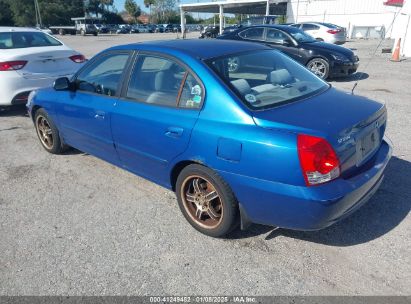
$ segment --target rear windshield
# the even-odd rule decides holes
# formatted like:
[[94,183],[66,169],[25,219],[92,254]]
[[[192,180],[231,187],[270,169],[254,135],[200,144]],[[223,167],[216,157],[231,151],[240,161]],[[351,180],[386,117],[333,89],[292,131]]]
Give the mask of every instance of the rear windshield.
[[320,24],[329,28],[337,29],[341,27],[338,26],[333,24],[327,23],[320,23]]
[[250,109],[258,110],[270,108],[306,98],[315,95],[329,88],[328,84],[316,76],[303,66],[297,63],[284,54],[274,50],[259,50],[255,51],[237,54],[233,54],[205,61]]
[[316,41],[313,37],[306,33],[304,31],[292,26],[289,27],[285,29],[284,30],[289,34],[298,42],[316,42]]
[[0,32],[0,49],[15,49],[22,48],[37,47],[54,46],[63,45],[59,41],[53,38],[52,37],[41,32]]

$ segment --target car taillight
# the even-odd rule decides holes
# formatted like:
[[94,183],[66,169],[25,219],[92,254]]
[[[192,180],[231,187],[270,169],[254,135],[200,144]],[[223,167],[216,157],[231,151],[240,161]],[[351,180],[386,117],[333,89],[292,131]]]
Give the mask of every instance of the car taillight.
[[86,61],[86,58],[82,55],[74,55],[69,57],[73,62],[78,63],[82,63]]
[[298,154],[305,181],[307,186],[312,186],[327,182],[339,177],[340,173],[340,165],[339,160],[332,146],[323,138],[313,136],[300,134],[297,139]]
[[27,61],[10,61],[6,62],[0,62],[0,71],[6,71],[19,70],[23,68],[27,63]]
[[327,30],[327,33],[334,34],[336,34],[342,31],[338,29],[329,29],[331,30]]

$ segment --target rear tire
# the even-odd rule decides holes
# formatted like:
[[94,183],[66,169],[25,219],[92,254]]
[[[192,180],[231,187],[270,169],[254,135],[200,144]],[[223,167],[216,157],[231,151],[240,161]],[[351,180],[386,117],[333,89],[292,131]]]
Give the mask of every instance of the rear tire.
[[60,135],[54,123],[47,113],[44,109],[40,109],[35,112],[34,121],[37,134],[41,144],[46,151],[53,154],[60,154],[66,150],[67,150],[68,146],[64,145],[60,137]]
[[186,219],[195,229],[204,234],[213,237],[223,237],[235,229],[239,222],[238,202],[228,184],[214,171],[207,167],[196,164],[191,164],[184,168],[178,176],[176,184],[176,193],[180,209]]

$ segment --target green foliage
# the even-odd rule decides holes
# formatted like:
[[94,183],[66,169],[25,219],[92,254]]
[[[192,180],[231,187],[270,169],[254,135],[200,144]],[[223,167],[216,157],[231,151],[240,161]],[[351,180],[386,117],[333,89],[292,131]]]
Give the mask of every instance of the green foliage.
[[177,4],[176,0],[155,0],[155,4],[153,5],[152,14],[152,19],[154,23],[174,23],[169,20],[174,20],[175,16],[179,16],[179,15],[176,10],[176,4]]
[[4,0],[0,0],[0,26],[9,26],[13,24],[13,19],[11,9],[8,1]]
[[124,23],[124,21],[122,17],[118,14],[114,12],[106,11],[103,14],[103,18],[105,22],[105,23],[110,24],[120,24]]
[[[121,23],[123,22],[120,16],[110,11],[110,7],[113,6],[114,0],[38,0],[43,25],[49,26],[54,25],[72,25],[73,23],[70,18],[84,16],[85,12],[95,15],[104,15],[109,23]],[[34,0],[0,0],[0,25],[31,26],[36,26],[36,21],[34,5]]]
[[40,13],[42,18],[43,24],[48,25],[69,25],[73,23],[70,18],[75,17],[84,16],[83,0],[39,0]]
[[137,18],[138,17],[141,15],[141,9],[134,0],[126,0],[125,3],[125,9],[129,15],[133,17],[136,22]]

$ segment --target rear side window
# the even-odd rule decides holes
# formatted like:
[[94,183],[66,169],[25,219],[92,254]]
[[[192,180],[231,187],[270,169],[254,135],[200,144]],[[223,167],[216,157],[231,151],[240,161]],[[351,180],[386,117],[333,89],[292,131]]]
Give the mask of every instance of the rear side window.
[[13,49],[35,47],[56,46],[63,45],[59,41],[50,36],[40,32],[2,32],[0,35],[0,49]]
[[304,24],[303,23],[302,28],[304,31],[311,30],[318,30],[320,27],[316,25],[312,24]]
[[284,41],[290,40],[290,38],[284,33],[276,29],[268,29],[267,32],[266,37],[266,41],[269,42],[280,43]]
[[76,79],[76,86],[78,90],[110,96],[115,96],[117,92],[117,88],[119,87],[121,77],[129,57],[129,53],[120,53],[116,54],[104,55],[80,72]]
[[152,55],[141,55],[138,59],[132,73],[126,95],[126,97],[138,101],[153,104],[172,107],[193,108],[200,108],[203,96],[202,88],[193,75],[184,67],[170,59]]
[[255,28],[250,28],[243,31],[239,33],[239,36],[245,39],[252,40],[263,40],[263,38],[264,28],[257,27]]

